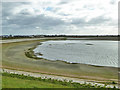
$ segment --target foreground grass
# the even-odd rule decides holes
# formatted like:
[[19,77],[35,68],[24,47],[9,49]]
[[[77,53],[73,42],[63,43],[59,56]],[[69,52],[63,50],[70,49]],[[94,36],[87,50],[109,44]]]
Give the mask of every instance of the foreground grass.
[[2,88],[72,88],[74,87],[61,85],[59,84],[55,84],[47,82],[35,80],[25,79],[17,78],[17,77],[3,76],[2,79]]
[[77,82],[68,81],[64,80],[65,81],[50,79],[52,78],[44,78],[38,77],[26,76],[22,74],[23,75],[17,74],[10,73],[12,74],[5,72],[3,73],[2,74],[2,88],[105,88],[105,86],[101,86],[88,84],[84,83],[86,84],[75,83]]
[[29,80],[22,79],[16,78],[5,76],[1,77],[3,78],[2,85],[3,83],[2,88],[73,88],[69,86],[65,86],[58,84],[54,84],[46,82],[41,81]]

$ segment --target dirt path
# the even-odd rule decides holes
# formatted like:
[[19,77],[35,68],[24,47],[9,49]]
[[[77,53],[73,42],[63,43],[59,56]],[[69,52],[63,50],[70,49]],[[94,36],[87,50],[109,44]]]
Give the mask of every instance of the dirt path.
[[0,40],[0,43],[7,43],[18,42],[25,41],[38,40],[53,39],[62,39],[62,36],[61,38],[57,37],[59,38],[34,38],[22,39],[14,39],[4,40]]

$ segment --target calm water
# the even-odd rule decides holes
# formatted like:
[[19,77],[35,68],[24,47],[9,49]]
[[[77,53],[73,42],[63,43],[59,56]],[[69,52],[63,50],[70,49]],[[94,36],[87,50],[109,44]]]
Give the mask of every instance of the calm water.
[[[53,60],[61,60],[72,63],[79,63],[95,65],[103,66],[107,66],[118,67],[118,41],[111,41],[95,40],[62,40],[58,41],[49,41],[43,42],[43,44],[38,46],[36,49],[34,49],[35,54],[39,57],[42,57],[46,59]],[[41,56],[37,53],[40,53],[44,55],[42,56]]]

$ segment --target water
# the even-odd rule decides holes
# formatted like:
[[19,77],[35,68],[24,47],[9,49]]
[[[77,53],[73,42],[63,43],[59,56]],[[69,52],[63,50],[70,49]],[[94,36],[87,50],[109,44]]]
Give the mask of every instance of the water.
[[[39,57],[40,57],[51,60],[61,60],[72,63],[77,63],[88,64],[100,66],[107,66],[118,67],[118,41],[114,41],[98,40],[61,40],[57,41],[49,41],[43,42],[43,44],[38,46],[34,51],[38,58]],[[38,53],[44,54],[41,57],[39,54]]]

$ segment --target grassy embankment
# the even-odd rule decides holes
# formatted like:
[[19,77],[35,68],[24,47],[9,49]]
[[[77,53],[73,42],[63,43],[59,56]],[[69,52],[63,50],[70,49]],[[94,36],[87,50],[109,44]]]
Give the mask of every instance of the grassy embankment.
[[94,85],[83,83],[85,84],[80,84],[75,82],[64,80],[65,81],[50,79],[52,78],[47,79],[49,78],[34,77],[30,76],[26,76],[22,74],[23,75],[16,74],[10,73],[12,74],[8,73],[4,72],[5,73],[2,73],[3,78],[2,85],[3,88],[106,88],[106,86]]
[[59,84],[55,83],[57,84],[53,83],[50,83],[46,81],[41,80],[37,80],[33,78],[28,78],[21,75],[22,76],[18,75],[20,76],[15,75],[13,76],[7,75],[3,75],[2,78],[2,88],[73,88],[71,86],[67,86]]

